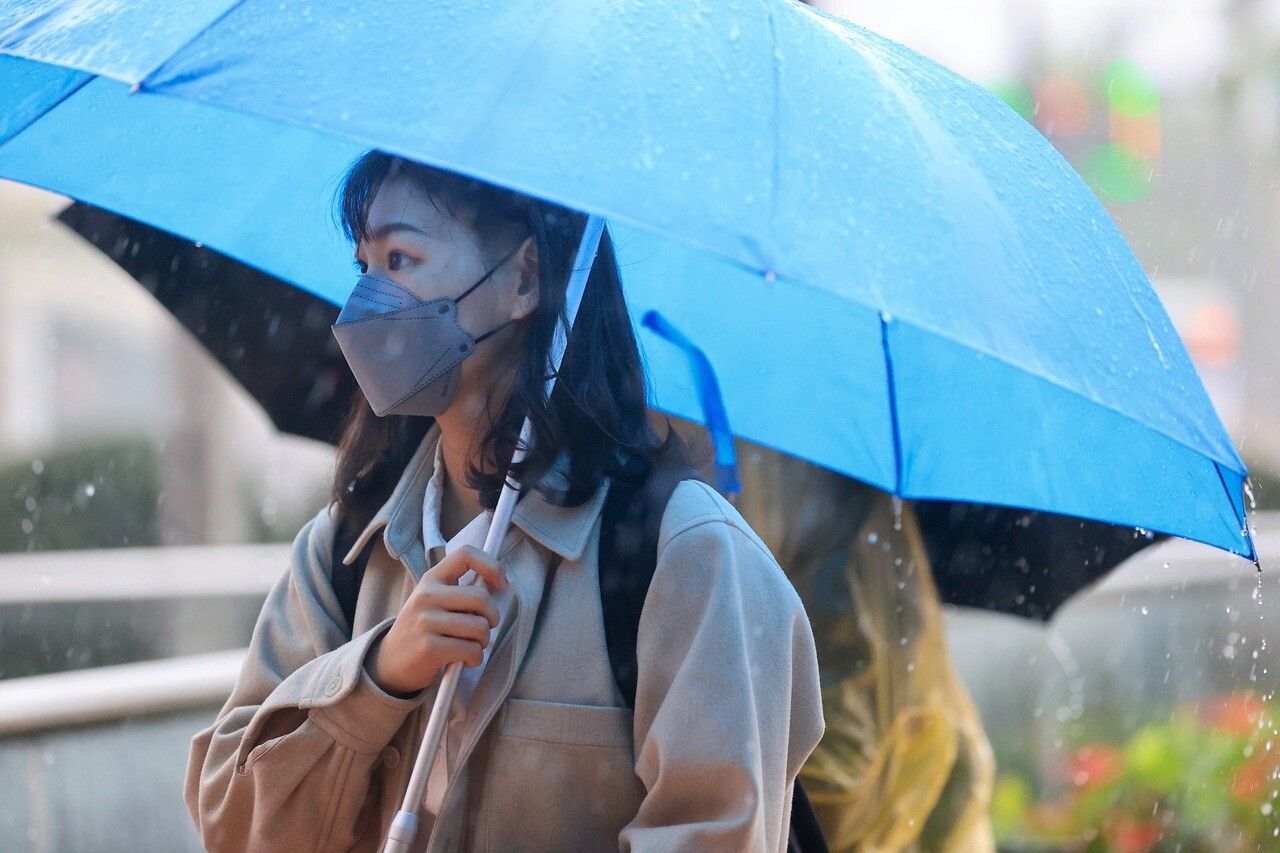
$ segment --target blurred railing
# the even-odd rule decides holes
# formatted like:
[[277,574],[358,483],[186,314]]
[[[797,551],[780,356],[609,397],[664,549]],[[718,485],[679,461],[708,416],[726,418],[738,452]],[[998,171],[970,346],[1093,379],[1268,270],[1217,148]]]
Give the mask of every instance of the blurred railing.
[[78,602],[264,595],[288,566],[290,545],[261,545],[131,548],[10,554],[0,554],[0,604]]
[[220,704],[230,694],[246,651],[240,649],[161,660],[0,681],[0,737],[9,737],[80,725],[160,714]]
[[289,545],[148,548],[0,555],[0,675],[0,723],[0,851],[126,850],[200,851],[201,847],[181,796],[190,737],[210,723],[236,680],[255,616],[267,591],[288,566]]

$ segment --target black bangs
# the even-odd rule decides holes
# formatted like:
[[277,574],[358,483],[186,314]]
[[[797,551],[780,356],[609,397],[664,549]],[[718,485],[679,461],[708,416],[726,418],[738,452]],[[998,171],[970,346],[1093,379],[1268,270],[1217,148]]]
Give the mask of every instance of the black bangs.
[[380,152],[372,152],[357,160],[349,170],[338,192],[335,205],[338,223],[349,242],[357,244],[368,239],[367,220],[369,207],[379,188],[395,166],[395,159]]

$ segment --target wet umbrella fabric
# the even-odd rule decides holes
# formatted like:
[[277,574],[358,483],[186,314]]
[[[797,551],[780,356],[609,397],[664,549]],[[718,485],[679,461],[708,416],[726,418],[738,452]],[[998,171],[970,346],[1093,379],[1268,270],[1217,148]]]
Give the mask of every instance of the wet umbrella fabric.
[[[362,147],[375,146],[610,217],[624,257],[624,285],[637,315],[655,308],[693,339],[715,365],[737,433],[908,497],[954,499],[1038,509],[1165,531],[1253,555],[1244,524],[1244,468],[1142,270],[1096,198],[1042,137],[990,94],[900,46],[788,3],[588,2],[302,4],[242,0],[179,14],[175,3],[112,4],[69,12],[58,2],[0,9],[1,174],[56,190],[181,234],[339,303],[351,286],[341,236],[324,222],[334,174]],[[700,409],[682,356],[645,339],[659,407],[691,419]],[[415,32],[400,45],[386,32]]]
[[[169,311],[262,407],[280,431],[334,444],[356,384],[329,330],[339,311],[330,303],[201,245],[91,206],[75,202],[56,217],[133,277]],[[1137,552],[1162,538],[1129,528],[1055,514],[958,502],[927,501],[916,504],[916,512],[942,602],[1047,621],[1064,602]]]

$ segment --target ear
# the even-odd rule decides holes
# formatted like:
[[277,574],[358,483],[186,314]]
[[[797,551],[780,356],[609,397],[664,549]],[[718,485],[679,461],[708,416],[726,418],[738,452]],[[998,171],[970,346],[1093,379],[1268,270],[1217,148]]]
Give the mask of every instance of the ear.
[[520,320],[532,314],[537,308],[539,301],[539,256],[537,243],[534,237],[530,235],[517,251],[512,263],[518,275],[518,280],[514,295],[511,319]]

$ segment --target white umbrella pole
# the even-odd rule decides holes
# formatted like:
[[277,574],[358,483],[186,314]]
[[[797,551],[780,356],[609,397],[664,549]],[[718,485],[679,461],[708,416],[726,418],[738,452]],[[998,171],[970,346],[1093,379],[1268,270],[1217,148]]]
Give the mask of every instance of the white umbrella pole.
[[[401,807],[391,826],[383,849],[384,853],[408,853],[417,833],[418,818],[427,782],[442,740],[449,710],[452,706],[463,667],[459,661],[447,666],[442,678]],[[568,342],[568,334],[573,325],[597,251],[604,225],[603,218],[592,216],[588,220],[567,285],[565,301],[566,324],[558,325],[550,354],[551,378],[547,380],[546,395],[549,400]],[[496,557],[508,530],[520,488],[508,475],[501,493],[483,546],[487,556]],[[525,457],[531,438],[531,426],[526,418],[511,464],[517,464]]]

